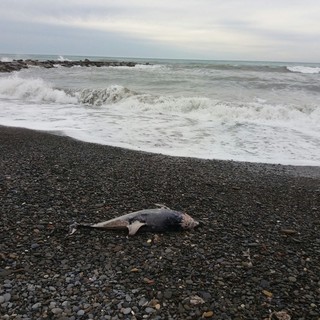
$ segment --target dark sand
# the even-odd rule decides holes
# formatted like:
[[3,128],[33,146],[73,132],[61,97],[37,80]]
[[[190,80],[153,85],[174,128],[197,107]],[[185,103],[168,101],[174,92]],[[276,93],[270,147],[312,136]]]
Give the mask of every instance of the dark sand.
[[[1,319],[138,319],[199,319],[203,317],[214,319],[281,319],[278,312],[283,311],[284,319],[320,319],[320,167],[298,167],[178,158],[80,142],[69,138],[23,129],[0,127],[0,311]],[[175,210],[184,210],[203,223],[202,227],[192,232],[158,234],[142,233],[128,239],[125,232],[102,232],[81,230],[72,237],[66,238],[69,224],[75,220],[79,222],[97,222],[139,209],[154,207],[153,203],[163,203]]]

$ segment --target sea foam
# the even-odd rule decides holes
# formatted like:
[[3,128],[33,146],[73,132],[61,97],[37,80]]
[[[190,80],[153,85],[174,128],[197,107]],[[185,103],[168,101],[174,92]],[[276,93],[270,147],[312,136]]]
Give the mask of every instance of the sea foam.
[[117,85],[113,85],[108,87],[104,89],[84,89],[70,93],[78,98],[79,103],[92,105],[96,106],[107,105],[105,104],[115,103],[132,96],[137,94],[137,93],[129,89],[122,86]]
[[276,65],[264,66],[246,66],[234,67],[228,63],[228,68],[207,64],[176,64],[172,63],[163,67],[123,68],[55,68],[48,70],[40,68],[32,68],[18,72],[13,75],[0,74],[0,124],[63,132],[69,136],[86,141],[178,156],[189,156],[210,159],[231,159],[241,161],[310,165],[320,165],[320,100],[318,85],[314,80],[317,74],[303,73],[311,70],[302,68],[295,72]]
[[302,73],[307,74],[316,74],[320,73],[320,67],[316,67],[300,66],[288,66],[287,69],[292,72]]
[[60,55],[57,60],[59,61],[63,61],[61,62],[66,61],[73,61]]
[[208,119],[225,122],[235,121],[250,122],[258,124],[262,123],[267,124],[278,125],[282,122],[286,125],[293,123],[301,126],[302,123],[309,124],[315,124],[320,123],[320,107],[316,104],[303,106],[291,104],[271,104],[264,100],[258,98],[251,102],[231,101],[223,101],[216,99],[201,97],[180,97],[149,94],[135,91],[120,85],[112,85],[102,89],[62,90],[54,87],[49,83],[39,78],[22,78],[16,75],[5,78],[0,78],[0,95],[10,99],[18,99],[31,102],[44,103],[69,104],[91,106],[99,106],[103,108],[116,108],[125,114],[127,110],[136,110],[136,112],[153,113],[162,113],[193,117],[199,119]]
[[52,86],[43,80],[38,78],[34,79],[33,78],[25,79],[15,75],[5,78],[0,78],[0,93],[1,95],[11,99],[19,99],[27,101],[42,102],[69,103],[76,103],[77,99],[67,94],[65,91],[53,88]]

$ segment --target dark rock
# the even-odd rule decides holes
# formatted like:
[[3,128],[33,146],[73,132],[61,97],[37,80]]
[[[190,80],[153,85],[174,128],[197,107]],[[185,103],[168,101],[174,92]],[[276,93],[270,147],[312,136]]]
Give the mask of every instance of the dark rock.
[[22,69],[28,68],[32,66],[42,67],[48,69],[53,68],[58,65],[63,67],[70,68],[75,66],[90,67],[94,67],[92,66],[98,67],[121,66],[134,67],[138,63],[132,62],[123,62],[101,61],[92,61],[88,59],[77,61],[61,61],[49,60],[43,61],[28,59],[24,60],[18,59],[20,60],[14,60],[10,62],[4,62],[0,61],[0,72],[9,72],[18,71]]

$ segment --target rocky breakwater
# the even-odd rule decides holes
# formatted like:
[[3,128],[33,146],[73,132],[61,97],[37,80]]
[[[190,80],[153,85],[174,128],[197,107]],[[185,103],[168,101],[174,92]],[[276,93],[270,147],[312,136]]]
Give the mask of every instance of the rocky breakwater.
[[22,69],[26,69],[32,66],[36,66],[46,68],[53,68],[59,66],[67,67],[68,68],[76,66],[85,67],[121,67],[119,66],[134,67],[137,63],[133,62],[115,61],[94,61],[87,59],[76,61],[69,61],[49,60],[41,61],[28,59],[24,60],[20,59],[21,60],[15,60],[8,62],[4,62],[0,61],[0,72],[8,72],[19,71]]

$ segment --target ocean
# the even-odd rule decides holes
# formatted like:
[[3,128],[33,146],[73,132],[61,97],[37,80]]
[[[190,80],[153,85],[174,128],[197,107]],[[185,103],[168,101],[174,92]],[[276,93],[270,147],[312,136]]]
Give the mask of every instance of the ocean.
[[1,61],[30,58],[41,60],[53,59],[58,60],[103,60],[132,61],[140,63],[134,67],[77,67],[67,68],[59,66],[49,69],[34,67],[9,74],[0,72],[0,124],[4,125],[56,132],[84,141],[176,156],[281,164],[320,166],[320,64],[272,62],[223,61],[179,60],[62,56],[16,55],[0,54]]

